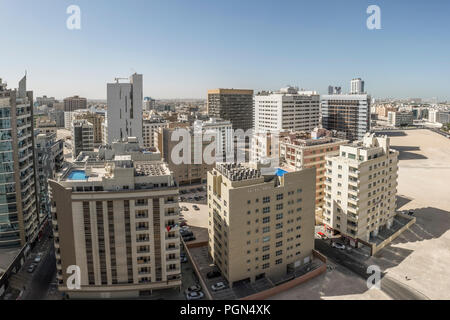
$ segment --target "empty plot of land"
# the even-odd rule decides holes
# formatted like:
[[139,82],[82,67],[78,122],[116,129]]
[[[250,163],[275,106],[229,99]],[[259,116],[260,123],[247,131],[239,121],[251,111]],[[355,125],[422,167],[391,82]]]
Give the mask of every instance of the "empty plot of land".
[[414,209],[417,222],[372,259],[372,262],[377,264],[392,277],[413,288],[432,299],[450,299],[450,270],[448,266],[450,259],[450,199],[449,195],[450,171],[450,140],[429,130],[409,130],[402,132],[398,132],[391,135],[391,147],[400,151],[398,190],[399,198],[397,202],[399,210]]

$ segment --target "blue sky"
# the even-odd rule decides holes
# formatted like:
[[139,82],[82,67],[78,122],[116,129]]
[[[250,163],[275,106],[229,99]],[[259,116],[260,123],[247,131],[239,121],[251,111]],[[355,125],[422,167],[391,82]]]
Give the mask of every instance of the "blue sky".
[[[144,95],[159,98],[205,98],[207,89],[219,87],[262,89],[277,89],[289,84],[325,93],[329,84],[342,86],[347,92],[351,78],[362,77],[366,82],[366,90],[375,97],[416,97],[450,99],[450,0],[416,0],[377,1],[355,0],[266,1],[260,0],[223,1],[213,0],[69,0],[0,0],[0,21],[3,31],[0,43],[0,77],[6,80],[10,87],[17,87],[17,83],[26,69],[28,73],[28,87],[38,95],[62,97],[76,94],[90,98],[104,99],[106,95],[106,83],[113,81],[115,77],[127,77],[135,71],[144,75]],[[381,7],[381,30],[368,30],[366,26],[366,9],[371,3]],[[66,9],[73,3],[81,8],[81,30],[68,30]]]

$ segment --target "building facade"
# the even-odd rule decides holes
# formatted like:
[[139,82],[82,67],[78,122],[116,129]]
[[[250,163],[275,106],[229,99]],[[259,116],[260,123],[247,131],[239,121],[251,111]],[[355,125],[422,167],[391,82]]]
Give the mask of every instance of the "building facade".
[[39,220],[37,209],[37,203],[35,177],[33,130],[33,91],[26,91],[26,76],[19,83],[19,88],[15,90],[7,89],[6,83],[0,82],[0,158],[2,165],[0,171],[0,247],[8,247],[23,246],[35,240],[38,232]]
[[395,127],[408,126],[412,126],[413,124],[414,116],[412,111],[400,111],[394,112],[390,111],[389,113],[388,111],[388,123],[393,126]]
[[120,83],[116,77],[116,83],[107,83],[107,111],[104,126],[105,131],[103,136],[104,144],[110,144],[114,141],[123,140],[129,137],[136,137],[141,145],[143,142],[142,132],[143,122],[143,112],[142,108],[143,100],[143,76],[136,73],[130,76],[129,83]]
[[[55,249],[59,290],[75,298],[123,298],[150,295],[152,290],[181,287],[179,220],[178,192],[169,169],[166,164],[160,161],[146,161],[143,153],[140,161],[134,160],[131,155],[114,156],[114,160],[104,163],[81,167],[71,166],[56,180],[50,180]],[[72,265],[79,266],[81,273],[81,289],[72,291],[68,285],[67,268]]]
[[77,157],[80,152],[85,151],[94,151],[94,127],[88,120],[82,119],[84,120],[73,120],[72,129],[72,155],[74,159]]
[[330,130],[335,130],[345,132],[347,140],[356,140],[364,138],[365,133],[370,131],[370,109],[371,97],[365,94],[341,94],[339,95],[322,95],[321,100],[322,124],[323,128]]
[[369,133],[364,136],[363,140],[340,146],[340,155],[332,157],[326,157],[326,169],[324,217],[324,224],[335,233],[339,233],[350,241],[351,245],[358,246],[358,239],[369,241],[376,236],[381,228],[390,228],[394,219],[396,207],[397,180],[398,174],[398,152],[390,148],[390,141],[388,137],[378,137]]
[[219,118],[230,121],[234,130],[240,129],[246,131],[253,128],[253,90],[231,89],[215,89],[213,90],[209,90],[207,96],[207,112],[210,117]]
[[87,107],[87,99],[82,97],[76,96],[72,96],[74,97],[69,97],[64,99],[64,110],[65,112],[70,111],[74,111],[80,109],[86,109]]
[[262,92],[254,96],[254,124],[255,132],[282,131],[282,130],[305,131],[310,131],[319,126],[320,96],[314,91],[300,91],[298,88],[288,87],[276,92]]
[[48,179],[54,179],[57,172],[62,169],[64,163],[63,140],[57,140],[55,132],[50,134],[39,134],[35,136],[36,171],[36,175],[37,193],[39,201],[39,211],[40,219],[43,220],[45,216],[50,216],[51,208],[50,199],[48,189]]
[[84,119],[91,123],[93,126],[93,141],[95,148],[103,143],[103,129],[102,125],[104,121],[104,115],[99,113],[93,112],[89,110],[76,110],[72,115],[72,120],[74,119],[79,120]]
[[166,128],[168,124],[167,122],[158,118],[151,118],[149,119],[144,119],[143,122],[143,146],[147,148],[156,148],[157,144],[157,136],[160,128]]
[[274,283],[312,260],[312,251],[314,247],[314,216],[315,170],[309,169],[293,172],[278,170],[277,174],[265,175],[257,168],[238,164],[225,163],[217,165],[208,175],[207,191],[208,195],[209,225],[208,229],[209,237],[208,250],[215,263],[231,286],[240,281],[247,280],[253,282],[257,279],[265,277],[270,278]]

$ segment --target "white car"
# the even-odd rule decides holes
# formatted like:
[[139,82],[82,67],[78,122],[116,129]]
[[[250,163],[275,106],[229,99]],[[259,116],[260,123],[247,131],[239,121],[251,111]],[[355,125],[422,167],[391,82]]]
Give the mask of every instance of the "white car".
[[39,263],[41,260],[41,255],[39,254],[35,257],[34,261],[35,263]]
[[332,242],[332,247],[344,250],[346,248],[345,245],[335,242]]
[[198,300],[203,298],[204,296],[203,292],[199,291],[191,291],[193,292],[189,292],[186,296],[186,299],[189,300]]
[[211,286],[212,290],[214,291],[218,291],[222,290],[226,288],[226,286],[223,282],[219,282]]

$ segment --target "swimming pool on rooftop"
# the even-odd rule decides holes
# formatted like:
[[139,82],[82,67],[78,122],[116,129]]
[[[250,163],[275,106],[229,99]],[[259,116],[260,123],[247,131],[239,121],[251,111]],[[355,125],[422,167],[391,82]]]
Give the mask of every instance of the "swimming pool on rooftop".
[[86,180],[88,179],[88,175],[87,177],[86,174],[84,170],[73,170],[69,175],[67,179],[70,180]]

